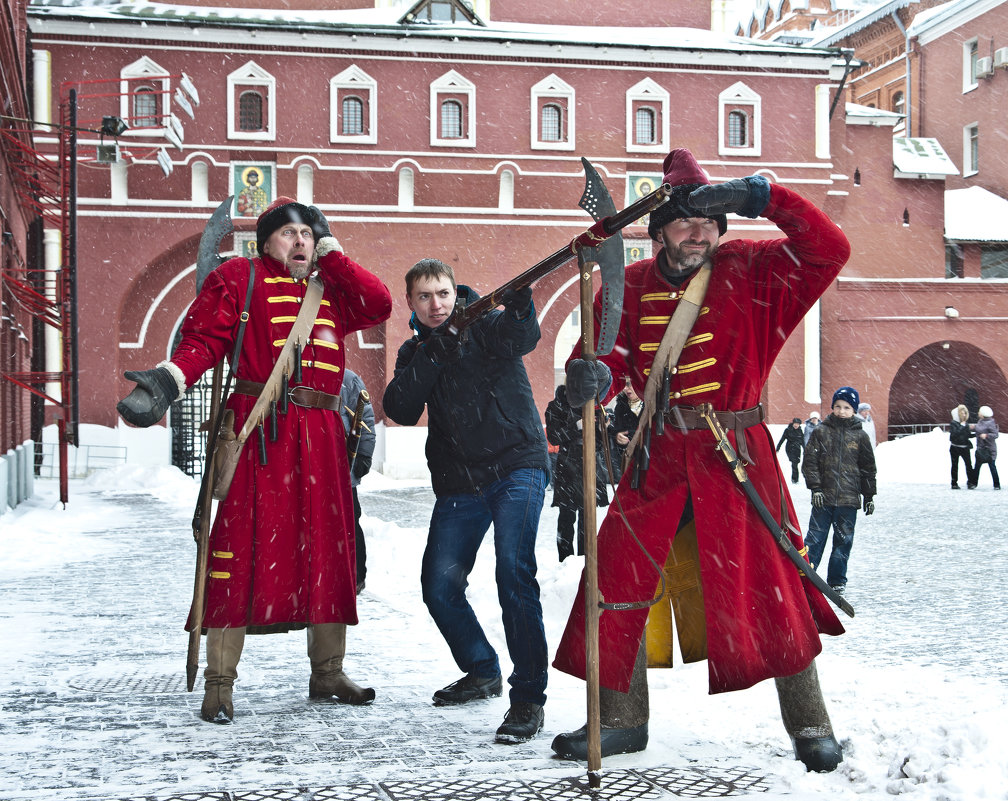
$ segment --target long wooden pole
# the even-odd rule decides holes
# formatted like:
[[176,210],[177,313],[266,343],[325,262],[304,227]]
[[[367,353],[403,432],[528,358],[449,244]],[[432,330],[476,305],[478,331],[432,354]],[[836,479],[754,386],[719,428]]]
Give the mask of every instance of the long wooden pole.
[[[589,788],[596,789],[601,787],[601,769],[599,677],[599,598],[597,552],[596,503],[595,415],[596,398],[590,398],[582,407],[583,471],[583,523],[585,542],[586,661],[587,721],[586,737]],[[580,268],[581,358],[595,361],[592,273],[597,264],[592,262],[582,262]]]

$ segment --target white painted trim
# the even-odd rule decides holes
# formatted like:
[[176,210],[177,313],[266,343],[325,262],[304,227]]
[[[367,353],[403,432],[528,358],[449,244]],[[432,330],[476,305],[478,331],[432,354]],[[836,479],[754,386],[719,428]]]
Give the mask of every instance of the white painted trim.
[[193,264],[182,270],[168,282],[151,302],[144,316],[138,339],[132,342],[125,342],[121,341],[118,345],[120,349],[138,349],[144,347],[146,335],[151,321],[158,307],[170,291],[185,278],[194,273],[197,265]]
[[[762,97],[740,80],[721,92],[718,99],[718,153],[722,156],[761,156],[761,119]],[[736,109],[744,111],[748,108],[752,123],[752,141],[748,147],[729,147],[727,138],[726,117],[728,112]]]
[[[356,65],[352,65],[330,79],[330,143],[377,144],[377,81]],[[339,89],[351,89],[366,96],[368,115],[367,133],[363,135],[340,135],[339,117],[341,110],[339,95]]]
[[[475,85],[454,70],[450,70],[430,84],[430,146],[435,147],[476,147],[476,136]],[[457,139],[444,139],[439,137],[441,103],[439,97],[444,94],[462,95],[466,97],[464,113],[466,117],[466,128],[464,137]]]
[[[550,75],[533,85],[530,91],[530,147],[534,150],[547,150],[570,151],[575,150],[576,124],[576,96],[574,88],[555,74]],[[541,128],[541,118],[539,104],[540,99],[547,101],[554,98],[564,100],[563,110],[565,119],[562,120],[561,127],[565,137],[561,142],[540,140]]]
[[[227,127],[229,139],[267,141],[276,141],[276,78],[250,59],[244,65],[227,76]],[[236,84],[266,87],[266,131],[239,131],[236,126]]]
[[[665,155],[669,150],[670,122],[670,93],[651,78],[645,78],[626,91],[626,114],[625,125],[626,151],[632,153],[652,153]],[[642,145],[634,143],[634,102],[653,104],[658,107],[659,118],[656,122],[657,143],[650,145]]]

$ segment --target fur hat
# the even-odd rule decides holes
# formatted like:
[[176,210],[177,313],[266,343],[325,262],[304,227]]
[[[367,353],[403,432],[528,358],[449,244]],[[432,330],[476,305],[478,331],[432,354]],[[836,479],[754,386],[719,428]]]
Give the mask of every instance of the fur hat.
[[983,418],[993,418],[993,412],[991,407],[985,405],[980,407],[978,411],[978,417]]
[[292,222],[311,226],[314,219],[314,214],[308,207],[288,197],[279,197],[258,217],[256,229],[257,247],[259,254],[263,255],[263,246],[272,234],[284,224]]
[[[664,182],[673,185],[672,194],[668,200],[650,213],[648,232],[652,240],[657,240],[658,231],[669,222],[675,219],[694,217],[706,218],[708,216],[689,206],[688,195],[699,186],[711,184],[709,180],[690,151],[684,148],[678,148],[671,151],[663,161]],[[724,235],[727,229],[726,215],[721,214],[711,218],[717,221],[720,235]]]
[[831,407],[835,405],[838,400],[842,400],[848,403],[853,409],[857,409],[860,405],[859,394],[853,387],[845,386],[838,389],[832,396]]

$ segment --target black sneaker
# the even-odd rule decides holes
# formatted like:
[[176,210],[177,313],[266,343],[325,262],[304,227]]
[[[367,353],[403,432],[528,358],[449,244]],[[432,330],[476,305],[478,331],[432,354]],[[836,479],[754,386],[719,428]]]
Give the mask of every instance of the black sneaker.
[[505,717],[504,721],[496,731],[495,742],[500,743],[515,744],[529,741],[542,729],[544,721],[544,714],[542,706],[526,702],[517,702],[512,704]]
[[840,597],[844,597],[845,593],[845,585],[831,585],[830,588],[832,590]]
[[500,675],[489,678],[468,674],[459,680],[434,693],[433,702],[435,706],[461,705],[475,700],[498,697],[502,694],[502,680]]

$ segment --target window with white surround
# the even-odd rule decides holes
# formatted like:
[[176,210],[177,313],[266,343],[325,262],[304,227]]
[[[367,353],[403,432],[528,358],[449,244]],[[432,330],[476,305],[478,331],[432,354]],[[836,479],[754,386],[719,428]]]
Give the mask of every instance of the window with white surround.
[[314,202],[314,170],[311,164],[305,164],[303,163],[297,166],[297,184],[296,197],[297,201],[305,205],[312,205]]
[[978,38],[973,38],[963,43],[963,93],[976,88],[978,84],[976,71],[978,55]]
[[963,128],[963,177],[975,174],[979,171],[979,124],[975,122]]
[[645,78],[630,88],[626,94],[626,148],[628,152],[649,153],[667,153],[669,149],[669,93],[653,80],[649,78]]
[[719,154],[729,156],[761,156],[761,97],[742,82],[737,82],[719,94]]
[[501,170],[499,182],[499,187],[498,208],[502,211],[514,211],[514,174],[510,169]]
[[149,58],[144,56],[123,68],[120,72],[120,110],[119,115],[129,126],[127,132],[142,133],[149,136],[151,128],[163,129],[170,112],[170,78],[167,70]]
[[206,161],[198,160],[192,163],[191,170],[191,196],[193,204],[205,204],[209,202],[208,179],[208,165]]
[[430,84],[430,144],[434,146],[457,147],[475,147],[475,86],[456,71],[451,70]]
[[553,73],[531,87],[531,149],[574,150],[575,95],[574,88]]
[[415,204],[414,193],[415,189],[414,174],[413,168],[408,167],[404,167],[399,171],[398,180],[398,207],[402,210],[412,210]]
[[377,144],[377,81],[354,64],[330,79],[330,142],[364,144]]
[[276,79],[253,61],[249,61],[240,68],[227,76],[227,96],[228,138],[233,139],[262,140],[273,141],[276,137]]

